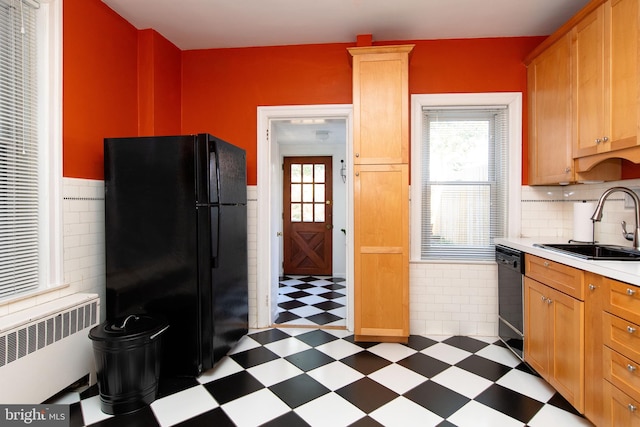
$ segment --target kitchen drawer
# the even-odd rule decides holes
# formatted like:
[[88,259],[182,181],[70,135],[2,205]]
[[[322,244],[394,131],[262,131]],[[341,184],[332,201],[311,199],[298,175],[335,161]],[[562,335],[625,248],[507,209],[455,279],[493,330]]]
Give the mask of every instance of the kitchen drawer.
[[525,258],[525,275],[560,291],[582,301],[584,300],[584,275],[583,271],[569,266],[532,255],[526,253]]
[[640,326],[634,323],[630,322],[606,312],[603,312],[603,344],[620,353],[635,362],[640,363]]
[[603,348],[603,370],[604,378],[631,397],[636,400],[640,400],[640,365],[632,360],[605,346]]
[[640,402],[630,397],[607,381],[603,379],[604,407],[605,426],[618,427],[640,427]]
[[640,325],[640,287],[635,286],[607,278],[604,282],[605,288],[605,292],[604,309],[611,313]]

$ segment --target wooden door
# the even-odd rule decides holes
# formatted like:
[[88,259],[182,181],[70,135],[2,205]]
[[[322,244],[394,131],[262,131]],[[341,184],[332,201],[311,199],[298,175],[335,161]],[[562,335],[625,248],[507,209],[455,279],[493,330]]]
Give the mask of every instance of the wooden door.
[[285,274],[306,275],[332,275],[332,236],[333,232],[332,215],[333,202],[332,197],[332,157],[284,157],[283,222],[284,254],[283,266]]

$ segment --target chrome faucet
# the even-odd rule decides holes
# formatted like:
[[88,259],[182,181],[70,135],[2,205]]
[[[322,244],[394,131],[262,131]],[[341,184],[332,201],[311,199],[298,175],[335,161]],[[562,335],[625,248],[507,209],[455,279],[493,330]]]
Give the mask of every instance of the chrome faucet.
[[[633,245],[635,250],[640,250],[640,199],[636,193],[628,188],[624,187],[613,187],[606,190],[601,196],[598,202],[595,210],[591,218],[593,222],[601,221],[603,212],[604,202],[609,196],[611,194],[615,192],[623,192],[629,195],[632,199],[634,203],[635,215],[635,231],[633,234]],[[626,233],[626,224],[623,223],[623,235],[628,239],[632,233]]]

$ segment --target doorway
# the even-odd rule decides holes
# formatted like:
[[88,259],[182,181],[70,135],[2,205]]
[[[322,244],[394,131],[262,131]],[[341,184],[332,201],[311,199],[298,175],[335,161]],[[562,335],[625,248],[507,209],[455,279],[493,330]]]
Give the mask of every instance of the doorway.
[[[342,223],[333,227],[332,234],[332,247],[334,251],[332,259],[332,272],[326,279],[336,274],[336,261],[342,263],[341,272],[346,295],[346,327],[352,330],[352,290],[353,262],[352,258],[353,238],[348,232],[353,223],[353,210],[351,201],[353,197],[352,183],[347,171],[351,170],[352,134],[352,105],[320,105],[316,106],[258,107],[258,127],[257,248],[256,307],[258,327],[267,327],[273,324],[278,315],[278,280],[284,277],[283,204],[283,161],[285,157],[310,157],[318,156],[331,157],[333,173],[333,186],[339,194],[334,191],[332,203],[332,222],[336,225],[337,218],[342,215]],[[340,125],[343,135],[340,145],[331,145],[322,129],[331,125]],[[303,129],[311,136],[301,141],[298,131]],[[299,275],[292,278],[298,280],[317,276]],[[321,281],[326,278],[319,276]]]

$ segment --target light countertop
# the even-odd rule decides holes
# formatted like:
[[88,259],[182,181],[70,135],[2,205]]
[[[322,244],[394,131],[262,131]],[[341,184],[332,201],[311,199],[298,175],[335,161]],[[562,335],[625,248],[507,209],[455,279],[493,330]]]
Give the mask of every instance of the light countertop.
[[515,249],[556,262],[611,278],[620,281],[635,285],[640,287],[640,260],[636,261],[613,261],[587,260],[546,249],[532,246],[535,244],[562,243],[567,243],[567,240],[560,240],[556,238],[539,237],[537,238],[504,238],[496,239],[495,243]]

